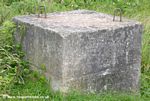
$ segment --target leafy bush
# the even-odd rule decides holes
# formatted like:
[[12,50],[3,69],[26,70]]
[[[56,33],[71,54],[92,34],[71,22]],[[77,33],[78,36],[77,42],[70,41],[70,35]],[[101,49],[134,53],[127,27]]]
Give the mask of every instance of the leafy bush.
[[4,5],[0,3],[0,25],[9,17],[10,13],[10,7]]
[[12,33],[14,32],[15,26],[12,22],[8,21],[6,21],[3,25],[1,29],[0,30],[0,37],[1,35],[0,40],[0,91],[4,91],[2,90],[7,89],[10,84],[17,83],[23,84],[24,83],[24,79],[23,79],[26,73],[30,72],[29,71],[28,67],[29,67],[27,62],[23,60],[24,54],[21,50],[21,49],[20,45],[13,45]]
[[22,0],[1,0],[1,2],[8,6],[12,4],[14,2],[24,1]]

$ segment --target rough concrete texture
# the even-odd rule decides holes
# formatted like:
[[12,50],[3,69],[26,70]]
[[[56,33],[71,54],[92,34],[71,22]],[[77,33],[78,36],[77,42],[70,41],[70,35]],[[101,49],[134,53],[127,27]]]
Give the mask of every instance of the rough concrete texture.
[[[84,10],[77,10],[71,11],[58,13],[54,13],[48,14],[48,18],[38,18],[37,15],[31,15],[15,17],[13,20],[17,23],[17,29],[14,35],[17,42],[21,43],[26,54],[26,58],[32,63],[39,67],[45,65],[46,67],[46,77],[51,80],[51,85],[54,90],[58,90],[66,92],[70,89],[74,89],[83,91],[96,92],[107,90],[124,91],[131,91],[135,92],[139,90],[140,65],[141,63],[141,43],[142,25],[138,22],[131,20],[125,19],[121,22],[117,21],[113,22],[113,16],[105,14],[92,11]],[[20,25],[25,25],[24,34],[20,34],[21,30]]]

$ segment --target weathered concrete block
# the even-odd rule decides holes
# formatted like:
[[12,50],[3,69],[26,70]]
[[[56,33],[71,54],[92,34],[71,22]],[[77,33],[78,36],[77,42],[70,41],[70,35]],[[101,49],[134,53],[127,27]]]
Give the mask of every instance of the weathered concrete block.
[[76,10],[78,11],[73,11],[58,13],[54,13],[48,14],[48,18],[39,18],[35,15],[31,15],[25,16],[15,17],[14,20],[17,24],[19,26],[20,24],[25,26],[24,34],[21,35],[20,32],[22,33],[21,28],[17,27],[17,31],[14,35],[17,42],[21,42],[23,48],[26,53],[26,57],[29,61],[38,66],[45,65],[46,67],[46,77],[51,80],[51,85],[54,90],[59,90],[65,92],[69,89],[78,89],[78,90],[94,92],[105,90],[133,91],[138,91],[139,89],[140,66],[141,62],[141,43],[142,25],[138,22],[131,20],[123,19],[123,22],[116,21],[114,22],[112,21],[113,17],[110,15],[105,14],[92,11],[82,10]]

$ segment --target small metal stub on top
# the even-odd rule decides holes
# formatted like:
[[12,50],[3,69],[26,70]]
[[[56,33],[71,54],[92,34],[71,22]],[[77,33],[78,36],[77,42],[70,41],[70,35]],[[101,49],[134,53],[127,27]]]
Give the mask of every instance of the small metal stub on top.
[[118,12],[119,12],[120,16],[120,22],[122,22],[122,12],[121,8],[116,8],[114,11],[113,21],[115,21],[115,18]]
[[44,17],[47,18],[46,8],[45,1],[46,0],[40,0],[38,3],[38,9],[37,7],[38,13],[38,17],[42,17],[41,16],[44,12]]

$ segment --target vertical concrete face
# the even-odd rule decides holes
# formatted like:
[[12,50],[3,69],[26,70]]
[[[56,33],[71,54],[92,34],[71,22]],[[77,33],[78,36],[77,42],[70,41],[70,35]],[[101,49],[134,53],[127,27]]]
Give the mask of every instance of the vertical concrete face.
[[17,42],[21,42],[23,48],[26,53],[26,57],[30,62],[39,67],[45,65],[46,67],[46,77],[51,80],[51,85],[54,90],[58,90],[66,92],[70,89],[73,89],[90,92],[97,92],[105,90],[126,91],[131,91],[135,92],[139,90],[140,65],[141,61],[141,43],[142,25],[138,22],[130,20],[124,19],[123,18],[123,22],[112,21],[113,17],[109,15],[92,11],[83,10],[79,10],[75,11],[71,11],[67,12],[47,14],[49,15],[46,19],[42,18],[37,18],[37,15],[16,17],[15,16],[14,21],[19,25],[25,25],[25,34],[20,38],[21,34],[18,34],[21,32],[19,27],[14,35]]

